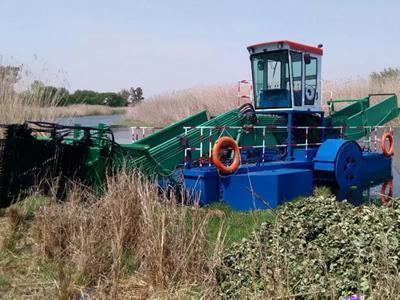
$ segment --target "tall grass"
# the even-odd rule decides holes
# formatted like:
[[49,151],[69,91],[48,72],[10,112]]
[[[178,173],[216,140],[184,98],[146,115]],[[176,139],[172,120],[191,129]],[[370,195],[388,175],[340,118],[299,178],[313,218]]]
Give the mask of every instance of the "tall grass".
[[389,78],[383,81],[376,81],[368,79],[359,78],[357,79],[326,81],[323,82],[323,98],[325,101],[330,99],[331,93],[334,99],[349,99],[362,98],[367,96],[373,93],[395,93],[400,97],[400,80],[395,78]]
[[[53,94],[47,91],[45,85],[36,87],[35,89],[27,89],[31,82],[38,79],[45,80],[41,78],[47,74],[33,74],[23,65],[18,66],[18,74],[16,77],[11,73],[5,72],[4,69],[9,68],[16,68],[14,67],[5,67],[0,65],[0,124],[21,123],[27,120],[34,120],[51,121],[57,118],[64,117],[73,117],[91,115],[100,115],[123,114],[126,108],[116,108],[100,105],[87,105],[81,104],[66,106],[57,106],[61,101],[63,96],[61,92]],[[61,84],[65,84],[63,81]]]
[[214,280],[215,259],[219,258],[220,241],[216,242],[214,254],[209,258],[208,229],[210,213],[196,206],[180,206],[173,195],[160,194],[155,183],[138,174],[129,174],[122,172],[116,177],[108,178],[107,190],[100,200],[93,194],[80,188],[74,188],[69,195],[66,203],[60,204],[54,203],[40,210],[37,214],[32,227],[37,256],[45,263],[50,263],[56,266],[60,275],[56,278],[59,296],[70,297],[84,292],[86,287],[92,287],[95,294],[113,298],[119,296],[119,287],[126,275],[139,274],[135,279],[145,282],[141,292],[143,297],[155,291],[168,289],[172,290],[186,285],[213,286]]
[[38,109],[42,110],[45,115],[49,115],[53,118],[60,118],[77,117],[95,115],[107,115],[124,114],[127,108],[121,107],[113,107],[102,105],[73,104],[75,105],[61,106],[53,106],[49,107],[39,108]]
[[127,120],[134,125],[140,124],[151,125],[165,125],[179,120],[201,110],[207,109],[211,115],[216,115],[226,111],[237,106],[238,102],[237,97],[237,89],[236,85],[221,85],[223,86],[197,87],[180,91],[176,91],[151,97],[130,109],[126,115]]
[[[237,85],[231,85],[204,87],[198,87],[180,91],[167,93],[151,97],[134,107],[129,109],[126,115],[126,123],[133,125],[138,125],[161,126],[177,121],[201,110],[206,109],[213,115],[217,115],[230,109],[238,106],[237,91]],[[365,97],[372,93],[395,93],[400,95],[400,82],[395,79],[389,79],[379,82],[361,78],[345,80],[324,81],[323,86],[322,105],[327,110],[327,101],[332,95],[334,99],[352,99]],[[372,101],[374,102],[379,100],[379,98]]]
[[2,73],[0,77],[0,123],[18,123],[33,119],[38,120],[51,120],[53,117],[49,110],[43,109],[44,106],[54,106],[58,104],[62,96],[57,94],[53,95],[49,95],[44,89],[38,89],[34,91],[26,92],[16,91],[16,81],[31,80],[36,79],[32,74],[22,65],[18,67],[19,69],[19,73],[31,78],[21,79],[20,75],[18,75],[16,80],[12,74],[8,74],[7,72]]
[[[346,256],[352,245],[344,244],[340,236],[350,230],[347,223],[358,224],[360,219],[369,220],[375,225],[369,229],[361,228],[359,235],[371,237],[375,244],[368,246],[363,245],[351,252],[374,257],[371,264],[380,272],[371,274],[363,284],[368,284],[372,289],[367,294],[374,299],[387,299],[400,293],[399,277],[392,260],[396,258],[398,246],[391,240],[380,239],[392,231],[380,230],[383,225],[397,226],[392,220],[397,220],[399,212],[396,205],[382,209],[382,216],[373,221],[370,215],[371,210],[378,211],[376,207],[354,208],[352,214],[342,216],[340,210],[336,210],[329,219],[325,214],[319,214],[315,204],[308,205],[305,198],[273,212],[274,217],[264,215],[264,223],[245,239],[227,249],[224,244],[224,230],[220,227],[212,244],[209,237],[210,222],[216,215],[217,211],[198,207],[179,205],[173,195],[160,194],[155,184],[138,174],[123,173],[108,179],[108,190],[100,199],[90,192],[78,186],[73,187],[65,203],[50,202],[41,204],[41,209],[27,215],[28,208],[13,207],[7,211],[7,219],[13,234],[7,240],[7,251],[19,261],[12,260],[20,278],[18,284],[12,281],[6,295],[13,299],[19,296],[42,298],[75,299],[79,298],[120,299],[130,298],[174,299],[230,297],[229,287],[237,287],[239,294],[233,293],[230,298],[304,299],[338,298],[343,287],[338,284],[335,274],[325,272],[320,274],[316,271],[325,266],[327,258],[320,250],[332,252],[334,257],[344,255],[341,260],[333,260],[339,265],[346,265],[357,271],[371,272],[361,260],[351,261],[353,256]],[[320,238],[327,243],[323,246],[314,243],[304,245],[298,238],[330,223],[336,230],[329,231],[330,236]],[[30,264],[23,263],[24,257],[20,243],[24,239],[32,244],[33,254],[29,256]],[[310,281],[310,289],[303,292],[296,291],[300,281],[293,276],[298,268],[306,269],[305,275],[300,274],[302,286],[306,287]],[[0,267],[6,266],[0,275],[11,270],[10,263],[3,264],[4,251],[0,252]],[[233,257],[235,268],[228,268],[227,259],[233,250],[237,258]],[[311,200],[323,207],[327,201],[323,195]],[[289,223],[282,210],[298,216]],[[341,273],[342,280],[353,284],[353,275],[348,278]],[[235,273],[233,277],[221,277],[221,271]],[[235,215],[243,221],[242,226],[249,226],[241,216]],[[218,213],[222,223],[228,219]],[[328,288],[321,288],[326,279]],[[297,205],[307,209],[293,209]],[[345,266],[340,272],[349,272]],[[243,215],[247,220],[252,214]],[[272,235],[272,241],[264,236]],[[335,252],[337,248],[347,251]],[[298,256],[298,260],[293,258],[294,253]],[[329,239],[337,234],[337,239]],[[356,239],[349,235],[346,239]]]

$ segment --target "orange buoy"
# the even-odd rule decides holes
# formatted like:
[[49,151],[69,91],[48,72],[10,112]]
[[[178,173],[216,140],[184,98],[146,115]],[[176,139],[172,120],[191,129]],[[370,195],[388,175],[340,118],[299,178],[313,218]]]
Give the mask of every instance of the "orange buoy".
[[[385,132],[382,136],[381,141],[381,149],[383,154],[387,157],[389,157],[393,155],[394,153],[394,144],[393,137],[389,132]],[[388,150],[386,146],[386,140],[389,140],[389,145],[390,143],[389,150]]]
[[[239,148],[236,142],[233,138],[225,136],[220,138],[216,141],[212,150],[212,160],[216,167],[221,173],[228,174],[235,172],[238,168],[240,164],[240,153]],[[234,158],[232,163],[228,165],[223,164],[221,160],[221,152],[222,148],[227,148],[225,147],[229,147],[233,149],[234,153]]]
[[[393,195],[393,181],[391,180],[389,181],[387,181],[382,185],[380,194],[381,198],[381,203],[384,204],[390,201]],[[389,186],[389,191],[387,195],[386,192],[388,186]]]

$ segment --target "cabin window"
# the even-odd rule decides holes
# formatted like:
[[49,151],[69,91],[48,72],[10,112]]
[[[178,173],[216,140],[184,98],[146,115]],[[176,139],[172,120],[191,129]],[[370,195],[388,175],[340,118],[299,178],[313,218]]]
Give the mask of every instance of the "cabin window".
[[305,105],[314,105],[315,99],[318,97],[317,92],[317,59],[313,57],[312,56],[310,63],[305,66]]
[[263,108],[267,109],[276,108],[291,108],[291,102],[290,83],[289,74],[289,65],[288,50],[284,50],[269,52],[253,55],[251,58],[252,63],[253,81],[255,97],[255,104],[256,108]]
[[303,57],[301,53],[292,51],[291,54],[292,69],[293,77],[293,91],[294,105],[297,106],[302,106],[302,94],[303,96],[302,89],[302,67]]

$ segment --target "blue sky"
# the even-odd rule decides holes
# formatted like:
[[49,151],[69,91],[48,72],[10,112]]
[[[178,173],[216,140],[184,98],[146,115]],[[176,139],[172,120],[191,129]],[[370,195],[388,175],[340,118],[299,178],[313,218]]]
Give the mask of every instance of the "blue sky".
[[314,45],[320,43],[324,44],[323,75],[324,79],[346,79],[351,77],[366,76],[371,72],[391,66],[400,68],[400,1],[392,0],[352,0],[318,1],[314,0],[292,1],[263,0],[245,1],[222,1],[132,0],[70,0],[66,1],[48,0],[0,0],[0,53],[3,63],[11,61],[26,63],[34,69],[45,65],[53,75],[62,70],[71,90],[80,89],[92,89],[102,91],[115,91],[132,86],[142,86],[146,96],[158,93],[201,85],[211,85],[235,82],[240,79],[250,78],[250,69],[246,46],[256,42],[280,39],[288,39]]

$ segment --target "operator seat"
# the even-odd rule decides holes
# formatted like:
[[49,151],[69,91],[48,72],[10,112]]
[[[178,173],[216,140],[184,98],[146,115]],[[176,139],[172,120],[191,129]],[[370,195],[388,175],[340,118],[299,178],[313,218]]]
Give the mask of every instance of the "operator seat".
[[290,99],[290,92],[286,89],[272,89],[270,90],[262,90],[260,94],[260,101],[259,106],[263,108],[287,108],[291,106]]

